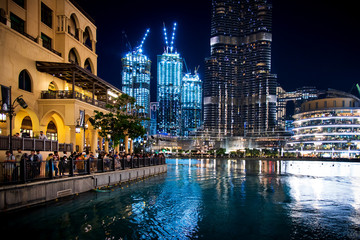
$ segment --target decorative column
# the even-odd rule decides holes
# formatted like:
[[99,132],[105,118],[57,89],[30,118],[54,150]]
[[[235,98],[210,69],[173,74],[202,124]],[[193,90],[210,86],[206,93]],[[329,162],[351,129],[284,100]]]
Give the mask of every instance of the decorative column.
[[109,142],[107,138],[105,141],[105,145],[104,150],[106,153],[109,153]]
[[97,149],[98,135],[98,133],[96,129],[92,129],[90,130],[91,132],[91,140],[90,144],[91,150],[94,154]]
[[124,140],[125,148],[125,153],[128,154],[129,153],[128,146],[129,148],[128,143],[129,139],[128,135],[126,135]]
[[133,152],[133,139],[131,139],[130,142],[130,151],[129,151],[131,155]]

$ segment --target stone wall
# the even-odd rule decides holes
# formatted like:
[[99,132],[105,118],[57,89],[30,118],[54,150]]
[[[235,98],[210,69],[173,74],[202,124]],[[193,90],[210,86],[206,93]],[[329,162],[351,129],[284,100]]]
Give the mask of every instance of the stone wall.
[[96,173],[88,175],[62,178],[37,182],[0,187],[0,212],[2,212],[30,206],[54,200],[64,197],[89,191],[96,188],[125,182],[158,174],[167,172],[167,165],[157,165],[155,166],[108,172],[102,173]]

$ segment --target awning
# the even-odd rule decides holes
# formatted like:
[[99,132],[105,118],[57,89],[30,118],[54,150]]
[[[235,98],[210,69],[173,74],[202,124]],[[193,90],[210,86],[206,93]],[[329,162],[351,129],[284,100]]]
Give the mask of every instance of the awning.
[[73,84],[85,90],[92,92],[99,98],[106,98],[108,90],[120,96],[123,92],[119,89],[87,70],[73,63],[46,62],[42,61],[36,61],[36,67],[38,71],[47,73],[52,75],[67,82],[72,85]]

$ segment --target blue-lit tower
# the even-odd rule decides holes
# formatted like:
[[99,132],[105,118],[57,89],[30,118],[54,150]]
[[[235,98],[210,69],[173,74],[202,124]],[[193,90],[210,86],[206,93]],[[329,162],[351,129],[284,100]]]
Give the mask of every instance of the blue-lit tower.
[[182,125],[182,136],[189,136],[190,132],[195,132],[202,124],[202,82],[199,77],[196,69],[194,74],[189,73],[185,74],[182,80],[181,97],[181,103]]
[[176,23],[174,23],[172,36],[170,46],[167,37],[166,27],[164,25],[165,49],[163,54],[157,56],[157,101],[159,105],[157,123],[158,123],[157,132],[161,134],[167,134],[173,136],[179,136],[181,131],[181,84],[183,68],[183,61],[179,54],[174,49],[174,44],[176,27]]
[[[148,28],[140,45],[132,51],[127,53],[122,60],[122,88],[123,92],[135,98],[136,100],[136,104],[143,107],[140,111],[145,117],[149,118],[150,112],[150,88],[151,66],[151,61],[147,56],[143,54],[142,48],[145,40],[149,32]],[[148,130],[149,126],[148,120],[143,123],[144,127]]]

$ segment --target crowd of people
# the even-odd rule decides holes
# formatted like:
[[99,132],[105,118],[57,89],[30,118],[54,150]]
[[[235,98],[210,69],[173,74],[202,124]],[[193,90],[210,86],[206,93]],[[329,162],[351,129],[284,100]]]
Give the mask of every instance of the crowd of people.
[[[69,154],[65,152],[60,153],[56,151],[49,153],[45,158],[39,150],[35,151],[33,150],[28,153],[23,153],[22,149],[18,148],[16,153],[12,154],[8,151],[6,151],[5,161],[3,162],[7,163],[4,173],[7,180],[11,180],[16,181],[20,173],[19,170],[20,162],[24,161],[26,164],[26,179],[45,178],[50,176],[59,177],[69,174],[71,169],[73,173],[84,173],[87,169],[93,172],[113,169],[111,165],[113,163],[115,169],[122,169],[129,167],[137,166],[139,160],[144,158],[151,159],[164,160],[165,158],[162,153],[158,154],[151,153],[139,154],[131,154],[112,152],[107,153],[103,151],[94,153],[90,151],[80,152],[74,152]],[[88,162],[91,164],[87,167]],[[74,163],[72,167],[70,163]],[[90,161],[85,161],[89,159]]]

